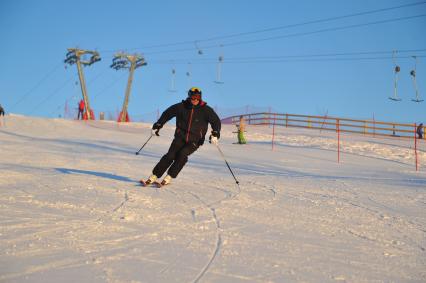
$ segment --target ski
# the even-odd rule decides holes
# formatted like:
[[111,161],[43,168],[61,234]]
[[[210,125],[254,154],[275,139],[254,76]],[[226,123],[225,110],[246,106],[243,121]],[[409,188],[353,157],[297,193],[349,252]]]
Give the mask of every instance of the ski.
[[169,184],[164,184],[157,181],[156,181],[152,183],[154,185],[158,188],[160,188]]
[[146,181],[142,179],[139,182],[143,187],[154,186],[158,188],[160,188],[166,185],[168,184],[163,184],[157,181],[150,183],[149,180]]
[[154,183],[150,183],[149,180],[146,181],[142,179],[139,181],[140,184],[145,187],[150,185]]

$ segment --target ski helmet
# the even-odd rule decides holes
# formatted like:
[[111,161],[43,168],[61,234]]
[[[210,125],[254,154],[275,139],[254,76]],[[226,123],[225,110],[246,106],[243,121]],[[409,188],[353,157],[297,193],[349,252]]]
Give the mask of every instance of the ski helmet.
[[199,99],[201,99],[202,93],[201,89],[196,87],[193,87],[189,89],[188,93],[188,97],[197,96],[198,96]]

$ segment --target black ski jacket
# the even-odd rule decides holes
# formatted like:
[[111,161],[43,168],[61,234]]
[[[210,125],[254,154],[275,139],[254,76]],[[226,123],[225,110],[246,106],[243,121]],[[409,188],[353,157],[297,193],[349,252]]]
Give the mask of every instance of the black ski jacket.
[[190,98],[181,102],[171,106],[163,112],[157,123],[163,125],[168,121],[174,117],[176,117],[176,123],[175,138],[179,138],[186,141],[186,143],[192,142],[198,145],[202,145],[204,143],[206,134],[208,129],[208,124],[210,123],[212,130],[217,132],[219,138],[221,127],[221,122],[218,116],[212,108],[208,106],[206,102],[202,101],[196,106],[192,105]]

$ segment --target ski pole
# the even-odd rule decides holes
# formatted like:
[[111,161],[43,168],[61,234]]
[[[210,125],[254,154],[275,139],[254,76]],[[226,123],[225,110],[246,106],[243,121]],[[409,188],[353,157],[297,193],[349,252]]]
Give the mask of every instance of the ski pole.
[[[138,155],[140,152],[150,140],[154,135],[154,134],[152,131],[151,134],[147,140],[143,145],[135,154]],[[158,129],[155,133],[155,135],[159,136],[159,131]]]
[[224,160],[228,168],[236,182],[236,183],[239,187],[239,182],[235,176],[232,170],[225,157],[222,151],[219,146],[219,145],[216,144],[216,146]]

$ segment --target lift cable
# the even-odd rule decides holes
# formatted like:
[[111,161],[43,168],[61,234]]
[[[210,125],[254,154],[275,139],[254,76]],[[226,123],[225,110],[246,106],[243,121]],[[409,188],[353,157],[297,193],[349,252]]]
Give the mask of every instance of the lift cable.
[[71,82],[76,78],[70,78],[65,81],[57,88],[53,91],[36,105],[37,106],[33,107],[29,113],[29,114],[33,114],[35,111],[36,110],[46,102],[54,95],[58,93],[60,91]]
[[29,90],[13,105],[10,108],[11,111],[13,109],[24,100],[34,91],[46,80],[61,66],[64,64],[62,62],[56,65],[44,76]]
[[[385,8],[378,9],[361,12],[339,16],[332,17],[298,23],[280,26],[251,31],[238,33],[212,37],[210,38],[195,40],[190,40],[172,43],[169,43],[147,46],[127,49],[127,51],[138,50],[144,49],[143,50],[155,48],[168,47],[183,45],[193,45],[195,41],[198,43],[205,42],[214,41],[232,38],[255,34],[268,32],[285,29],[314,24],[332,21],[371,14],[379,13],[387,11],[410,7],[426,4],[426,1],[417,2]],[[116,52],[116,50],[103,50],[102,53],[112,53]]]
[[[394,51],[368,51],[364,52],[356,52],[334,53],[312,54],[270,56],[242,57],[227,57],[226,61],[221,61],[228,64],[232,63],[247,62],[269,62],[275,60],[278,62],[284,62],[279,59],[287,59],[285,60],[287,63],[291,59],[307,59],[305,61],[310,61],[310,59],[314,59],[316,57],[329,57],[352,56],[356,56],[352,58],[344,58],[344,60],[365,60],[382,59],[386,59],[393,58],[389,56],[383,57],[355,57],[361,55],[381,55],[392,54]],[[217,63],[217,58],[206,58],[204,59],[196,59],[190,60],[194,63],[202,64],[203,63],[209,64],[213,63]],[[409,50],[398,50],[398,53],[417,53],[426,52],[426,49],[413,49]],[[190,59],[173,59],[173,64],[186,64]],[[170,60],[168,59],[166,60],[152,60],[150,61],[156,64],[170,64]],[[398,56],[393,59],[399,59],[412,58],[412,56]],[[323,61],[334,61],[339,58],[327,58]],[[423,56],[417,56],[420,57],[425,57]]]
[[[227,43],[216,44],[204,46],[203,49],[210,49],[222,47],[227,47],[248,44],[267,41],[295,37],[310,35],[328,32],[344,30],[363,27],[393,22],[401,21],[426,17],[426,14],[421,14],[419,15],[409,16],[370,22],[343,26],[330,28],[321,29],[312,31],[289,34],[249,40]],[[193,51],[193,47],[189,48],[186,48],[170,50],[159,51],[151,52],[146,52],[143,54],[147,55],[182,52]]]

